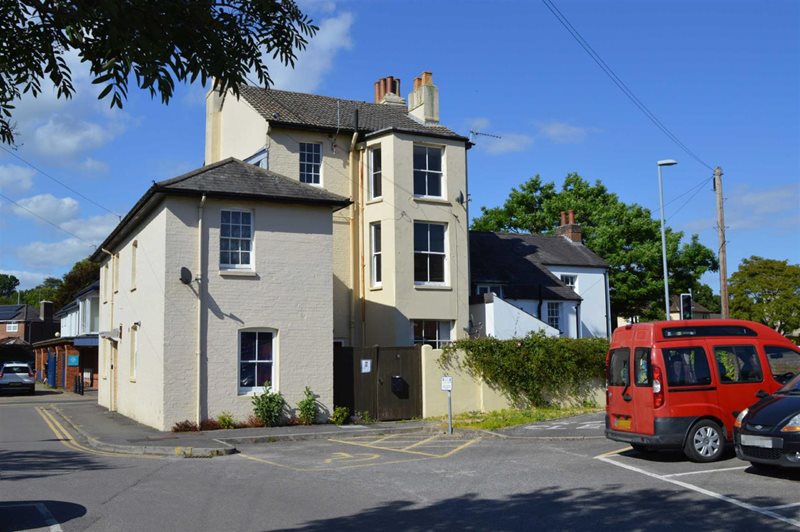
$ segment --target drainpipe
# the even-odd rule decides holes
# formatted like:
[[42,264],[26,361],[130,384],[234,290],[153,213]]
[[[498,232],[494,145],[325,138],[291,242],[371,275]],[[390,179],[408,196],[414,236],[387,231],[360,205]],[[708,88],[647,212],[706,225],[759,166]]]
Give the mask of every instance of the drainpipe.
[[358,224],[359,219],[358,212],[359,210],[358,177],[355,158],[356,152],[356,144],[358,137],[358,110],[355,110],[354,119],[355,123],[354,132],[351,140],[349,156],[351,187],[351,198],[353,202],[351,205],[350,228],[351,272],[351,301],[349,334],[351,345],[355,344],[355,332],[357,303],[356,302],[357,296],[356,292],[359,285],[359,265]]
[[[110,291],[110,302],[109,331],[114,330],[115,298],[113,287]],[[112,383],[109,387],[109,394],[108,403],[110,407],[109,410],[116,411],[117,407],[114,396],[116,395],[116,386]],[[100,251],[108,255],[112,266],[111,271],[112,286],[113,286],[114,272],[114,254],[104,248],[100,248]],[[109,369],[113,370],[113,362],[111,359],[110,353],[108,353],[108,362],[112,367]],[[112,340],[108,339],[105,339],[106,344],[103,345],[103,351],[105,354],[105,346]],[[104,290],[109,290],[109,286],[104,286]],[[113,383],[114,379],[113,375],[109,375]]]
[[581,305],[582,301],[578,301],[578,302],[575,308],[576,310],[576,338],[579,339],[582,337],[581,330]]
[[606,311],[606,337],[611,338],[612,325],[611,322],[610,292],[609,281],[609,275],[607,269],[604,273],[605,289]]
[[203,212],[207,194],[203,193],[198,208],[198,227],[197,250],[197,272],[195,279],[197,282],[197,324],[196,329],[197,333],[196,342],[196,389],[197,393],[196,414],[196,421],[199,426],[201,421],[202,407],[202,395],[201,391],[202,371],[202,310],[204,301],[203,282],[204,277],[202,255],[203,225]]

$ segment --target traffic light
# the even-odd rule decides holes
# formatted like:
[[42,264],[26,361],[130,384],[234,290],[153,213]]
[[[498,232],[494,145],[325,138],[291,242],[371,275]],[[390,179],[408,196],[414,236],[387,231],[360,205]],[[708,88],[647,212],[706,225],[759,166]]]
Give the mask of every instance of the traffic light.
[[680,296],[680,307],[681,319],[692,319],[693,315],[692,309],[693,305],[692,300],[692,293],[682,293]]

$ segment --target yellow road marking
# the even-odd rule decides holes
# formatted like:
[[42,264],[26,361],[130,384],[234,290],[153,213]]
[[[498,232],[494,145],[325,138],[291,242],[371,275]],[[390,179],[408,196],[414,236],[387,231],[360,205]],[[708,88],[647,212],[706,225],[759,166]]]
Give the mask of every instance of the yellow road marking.
[[407,451],[411,449],[422,445],[435,439],[436,437],[435,435],[408,446],[402,449],[405,451]]
[[152,459],[159,458],[154,456],[136,455],[103,451],[98,451],[84,446],[78,443],[57,419],[54,415],[42,407],[36,407],[36,411],[45,422],[58,439],[61,444],[74,451],[92,454],[100,456],[119,457],[132,457]]
[[596,456],[593,458],[600,458],[607,457],[620,454],[620,453],[631,450],[633,448],[629,446],[627,447],[626,447],[611,451]]
[[336,452],[329,458],[323,461],[327,464],[330,464],[336,461],[340,461],[348,463],[351,463],[367,461],[371,461],[379,458],[381,455],[376,453],[359,455],[354,455],[344,452]]

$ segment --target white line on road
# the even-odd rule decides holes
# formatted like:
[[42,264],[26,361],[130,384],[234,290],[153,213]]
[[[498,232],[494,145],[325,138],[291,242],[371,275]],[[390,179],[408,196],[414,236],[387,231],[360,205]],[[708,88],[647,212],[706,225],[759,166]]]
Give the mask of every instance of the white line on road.
[[800,521],[785,517],[767,508],[761,508],[703,488],[678,480],[660,475],[626,464],[621,463],[614,460],[610,457],[601,455],[594,458],[607,463],[619,467],[684,488],[734,505],[742,508],[780,521],[786,523],[795,527],[800,528]]
[[800,506],[800,502],[796,503],[793,503],[775,506],[767,507],[761,507],[761,509],[770,510],[776,510],[792,508]]
[[747,469],[750,466],[739,466],[735,467],[716,469],[711,469],[679,473],[663,475],[663,478],[670,478],[674,477],[692,475],[709,473]]
[[0,508],[11,507],[34,507],[42,517],[50,532],[64,532],[60,525],[50,512],[45,504],[41,502],[33,503],[12,503],[0,503]]

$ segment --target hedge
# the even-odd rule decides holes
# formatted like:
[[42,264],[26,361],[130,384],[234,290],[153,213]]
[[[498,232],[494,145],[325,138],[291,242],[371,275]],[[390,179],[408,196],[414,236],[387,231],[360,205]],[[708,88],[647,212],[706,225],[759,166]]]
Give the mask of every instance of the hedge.
[[[587,397],[592,385],[604,379],[606,354],[609,344],[605,338],[578,339],[547,337],[540,332],[520,339],[500,340],[493,338],[463,339],[446,346],[438,363],[444,368],[465,369],[474,376],[482,379],[489,385],[503,393],[520,406],[545,406],[561,399],[583,399]],[[463,358],[456,355],[460,351],[464,353]]]

